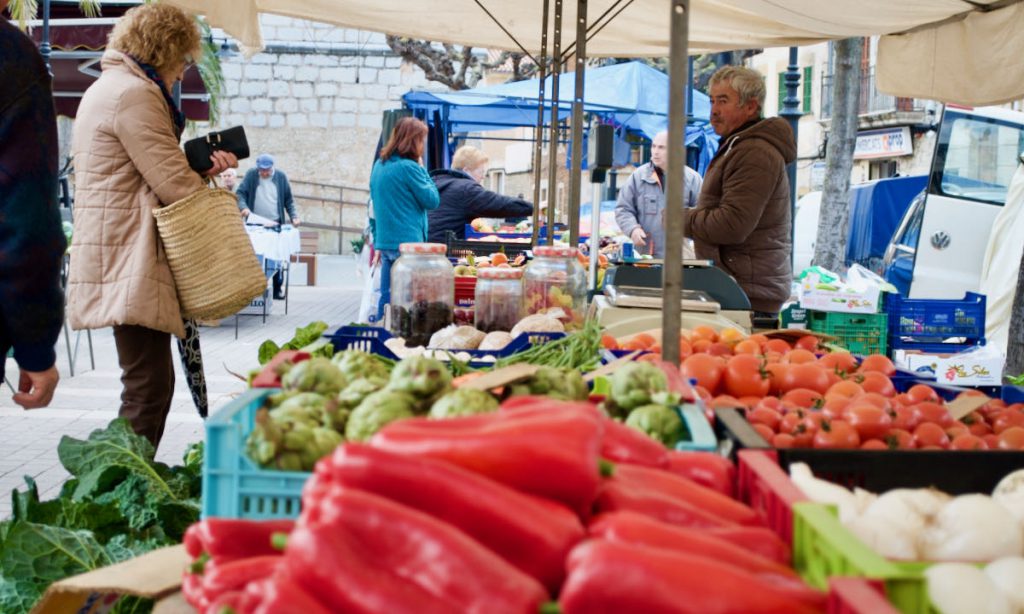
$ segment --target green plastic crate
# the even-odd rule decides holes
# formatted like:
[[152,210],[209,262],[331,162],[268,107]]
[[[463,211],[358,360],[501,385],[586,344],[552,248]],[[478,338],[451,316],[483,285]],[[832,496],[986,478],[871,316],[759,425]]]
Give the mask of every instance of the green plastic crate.
[[888,330],[887,313],[859,314],[835,312],[809,311],[808,320],[810,330],[836,337],[838,345],[846,348],[852,353],[861,355],[878,354],[887,354]]
[[896,562],[885,559],[858,539],[841,524],[834,507],[813,503],[798,503],[793,506],[794,514],[793,543],[793,566],[809,584],[827,591],[829,578],[838,576],[865,577],[884,581],[888,600],[903,614],[937,614],[928,597],[926,582],[923,573],[932,563],[922,562]]

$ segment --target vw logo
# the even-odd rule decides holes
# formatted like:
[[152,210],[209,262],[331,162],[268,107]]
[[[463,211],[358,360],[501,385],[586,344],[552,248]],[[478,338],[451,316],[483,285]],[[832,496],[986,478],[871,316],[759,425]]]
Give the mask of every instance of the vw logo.
[[947,233],[940,231],[932,235],[930,242],[933,247],[938,250],[942,250],[946,248],[950,245],[951,239]]

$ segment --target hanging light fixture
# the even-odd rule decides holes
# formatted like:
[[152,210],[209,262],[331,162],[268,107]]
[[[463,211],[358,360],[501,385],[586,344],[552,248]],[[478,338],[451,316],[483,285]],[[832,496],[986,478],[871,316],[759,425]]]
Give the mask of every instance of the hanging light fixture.
[[235,57],[238,53],[232,47],[226,38],[221,44],[219,49],[216,54],[218,58],[222,59],[226,59]]

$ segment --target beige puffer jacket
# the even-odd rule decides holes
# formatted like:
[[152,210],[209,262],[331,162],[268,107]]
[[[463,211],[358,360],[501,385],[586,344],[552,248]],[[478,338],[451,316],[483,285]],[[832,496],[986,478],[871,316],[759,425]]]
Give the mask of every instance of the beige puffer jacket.
[[133,60],[116,50],[106,50],[102,60],[103,75],[84,93],[75,121],[72,145],[75,175],[74,237],[71,250],[67,312],[71,326],[76,329],[93,329],[116,325],[138,325],[183,337],[184,330],[174,283],[152,213],[159,206],[168,205],[204,188],[204,180],[190,168],[178,141],[166,102],[158,87]]
[[705,174],[697,209],[686,210],[688,236],[693,238],[697,258],[714,260],[717,266],[733,276],[749,298],[753,311],[777,313],[791,292],[791,228],[790,189],[785,166],[796,158],[797,149],[793,132],[787,122],[779,118],[761,120],[725,138]]

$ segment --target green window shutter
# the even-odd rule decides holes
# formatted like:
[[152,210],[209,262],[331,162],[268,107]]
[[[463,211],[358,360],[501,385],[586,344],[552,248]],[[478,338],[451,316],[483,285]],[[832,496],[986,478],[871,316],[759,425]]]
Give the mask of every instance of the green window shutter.
[[778,75],[778,105],[777,114],[781,113],[784,107],[784,99],[786,94],[785,81],[785,72],[779,72]]
[[809,66],[803,68],[803,100],[802,109],[804,113],[811,113],[812,87],[813,71],[813,67]]

